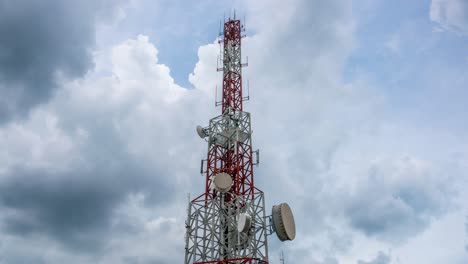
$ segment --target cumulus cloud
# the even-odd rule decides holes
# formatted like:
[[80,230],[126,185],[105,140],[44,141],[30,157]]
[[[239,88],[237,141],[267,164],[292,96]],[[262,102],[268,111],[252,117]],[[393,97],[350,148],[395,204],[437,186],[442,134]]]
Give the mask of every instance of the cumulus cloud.
[[463,0],[432,0],[430,8],[430,16],[431,20],[437,23],[444,30],[452,31],[460,35],[468,35],[468,3]]
[[0,63],[0,91],[2,95],[0,102],[0,124],[17,117],[24,117],[33,107],[50,99],[54,92],[58,88],[57,77],[76,78],[81,77],[93,66],[91,52],[94,45],[95,23],[111,17],[118,2],[106,1],[92,1],[66,2],[53,0],[41,1],[21,1],[21,2],[2,0],[0,4]]
[[[178,104],[188,91],[174,84],[167,67],[157,63],[157,50],[144,35],[115,46],[108,55],[111,59],[112,75],[103,77],[90,72],[84,80],[63,83],[64,87],[48,105],[36,111],[28,121],[22,124],[10,124],[1,130],[2,135],[10,141],[2,141],[2,156],[11,158],[3,161],[0,182],[0,204],[4,213],[0,218],[3,232],[12,236],[33,238],[38,237],[55,241],[72,251],[98,254],[107,248],[109,237],[115,237],[114,232],[122,232],[122,227],[132,227],[138,231],[139,225],[149,223],[147,228],[154,230],[168,221],[155,222],[152,215],[138,224],[115,224],[114,216],[122,223],[123,216],[115,211],[133,195],[140,195],[144,208],[155,208],[174,199],[174,187],[182,182],[179,171],[183,166],[175,166],[174,154],[184,158],[180,153],[182,149],[188,150],[184,138],[190,138],[186,134],[194,131],[186,128],[187,122],[176,122],[189,112],[181,111],[191,104]],[[12,143],[19,142],[31,137],[28,148]],[[179,138],[177,142],[166,141],[169,132]],[[173,162],[175,167],[165,166]],[[184,222],[178,222],[182,229]],[[188,160],[191,153],[187,151]],[[168,224],[173,225],[172,219]],[[2,252],[6,255],[11,252]]]

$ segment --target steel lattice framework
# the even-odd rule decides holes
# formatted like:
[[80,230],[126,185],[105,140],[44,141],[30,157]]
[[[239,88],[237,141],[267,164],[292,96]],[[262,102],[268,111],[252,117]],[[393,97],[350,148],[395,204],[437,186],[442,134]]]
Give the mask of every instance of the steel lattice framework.
[[[250,113],[243,112],[242,78],[241,43],[243,28],[240,21],[233,18],[224,23],[223,37],[220,41],[223,46],[222,62],[223,79],[222,96],[222,114],[211,119],[208,127],[203,129],[208,138],[208,150],[207,159],[202,162],[202,173],[206,174],[205,192],[189,203],[186,225],[186,247],[185,264],[196,263],[230,263],[234,264],[249,263],[268,263],[267,237],[268,229],[268,218],[265,214],[265,204],[263,192],[254,186],[252,136]],[[219,173],[226,173],[231,176],[233,184],[228,192],[218,192],[213,187],[214,176]],[[246,213],[251,216],[251,226],[247,233],[238,232],[237,227],[238,218],[241,213]]]

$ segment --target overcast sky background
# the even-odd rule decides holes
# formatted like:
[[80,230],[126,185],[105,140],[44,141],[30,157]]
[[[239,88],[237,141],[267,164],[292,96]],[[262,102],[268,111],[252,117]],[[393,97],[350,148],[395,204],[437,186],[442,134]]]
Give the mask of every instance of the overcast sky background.
[[194,196],[203,192],[204,180],[199,174],[200,159],[205,159],[207,145],[195,133],[195,125],[204,125],[221,110],[214,107],[216,85],[221,86],[221,75],[215,71],[219,47],[216,41],[220,21],[235,8],[240,17],[246,17],[247,37],[243,39],[243,56],[249,56],[249,65],[243,72],[250,85],[250,99],[244,106],[252,115],[254,149],[261,149],[261,165],[255,168],[256,185],[265,192],[267,207],[287,201],[296,215],[297,235],[296,241],[282,243],[274,236],[269,237],[270,263],[279,263],[279,252],[284,251],[287,263],[354,263],[358,264],[421,263],[468,263],[468,69],[468,0],[396,1],[371,0],[207,1],[132,0],[64,1],[57,0],[27,1],[0,0],[0,264],[31,263],[182,263],[184,255],[184,232],[188,192]]

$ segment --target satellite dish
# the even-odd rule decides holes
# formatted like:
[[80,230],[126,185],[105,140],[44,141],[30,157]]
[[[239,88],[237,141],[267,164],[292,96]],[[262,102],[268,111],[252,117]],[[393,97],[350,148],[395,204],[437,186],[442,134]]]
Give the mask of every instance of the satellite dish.
[[245,213],[241,213],[239,216],[238,224],[237,229],[238,227],[238,232],[243,233],[247,233],[249,230],[251,226],[251,219],[249,215]]
[[207,135],[204,129],[199,125],[197,125],[196,129],[197,133],[200,137],[201,138],[205,138]]
[[214,187],[217,191],[224,192],[228,192],[231,187],[233,182],[231,177],[229,174],[222,172],[215,175],[213,180],[214,186]]
[[229,244],[232,246],[236,249],[245,249],[250,246],[249,245],[251,241],[252,237],[249,234],[237,232],[229,232],[228,237],[228,241],[229,239],[231,243]]
[[281,241],[292,240],[294,239],[296,234],[294,217],[293,216],[291,209],[287,203],[282,203],[279,205],[275,205],[272,207],[272,211],[273,227],[278,237]]

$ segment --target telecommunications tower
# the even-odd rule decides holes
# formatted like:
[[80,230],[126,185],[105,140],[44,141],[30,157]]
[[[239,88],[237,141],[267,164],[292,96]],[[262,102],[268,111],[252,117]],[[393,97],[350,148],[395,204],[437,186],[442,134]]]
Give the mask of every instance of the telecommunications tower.
[[204,263],[229,264],[268,264],[268,251],[267,236],[275,232],[281,241],[291,240],[295,239],[295,222],[290,208],[286,202],[272,207],[271,215],[266,215],[264,193],[254,185],[253,165],[259,164],[259,151],[253,151],[252,146],[250,113],[243,111],[243,101],[249,98],[243,95],[241,68],[246,65],[241,62],[241,39],[245,30],[240,21],[236,19],[234,14],[234,19],[229,18],[224,24],[219,43],[224,47],[221,58],[222,66],[218,70],[223,72],[222,89],[222,100],[215,105],[222,105],[222,114],[209,120],[209,125],[205,127],[197,126],[196,130],[199,136],[206,139],[208,143],[208,149],[207,158],[201,161],[201,173],[205,175],[205,192],[189,202],[186,226],[185,264],[200,264]]

